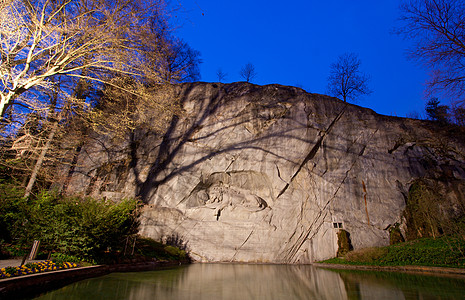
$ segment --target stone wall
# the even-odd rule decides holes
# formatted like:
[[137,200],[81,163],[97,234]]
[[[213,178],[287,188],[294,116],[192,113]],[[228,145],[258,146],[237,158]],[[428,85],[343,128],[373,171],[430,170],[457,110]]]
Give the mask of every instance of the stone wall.
[[307,93],[301,89],[277,85],[259,86],[246,83],[221,84],[193,83],[175,87],[185,113],[173,119],[162,136],[146,128],[137,130],[125,140],[116,142],[109,137],[95,135],[89,139],[78,155],[78,165],[70,172],[61,174],[67,192],[117,199],[138,196],[146,203],[142,216],[141,234],[159,240],[174,239],[186,247],[194,260],[208,262],[246,262],[307,263],[333,257],[337,254],[337,232],[341,228],[349,232],[353,249],[389,244],[389,228],[397,223],[404,224],[403,214],[410,185],[417,178],[441,178],[445,172],[455,180],[463,181],[465,177],[464,148],[462,143],[453,139],[429,122],[379,115],[371,110],[343,102],[327,96]]

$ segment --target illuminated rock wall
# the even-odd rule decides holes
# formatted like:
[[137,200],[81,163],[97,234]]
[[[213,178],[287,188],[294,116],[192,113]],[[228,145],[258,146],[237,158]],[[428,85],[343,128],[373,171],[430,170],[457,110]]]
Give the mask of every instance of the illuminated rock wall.
[[445,165],[448,176],[461,182],[465,177],[462,145],[438,133],[430,123],[423,121],[383,116],[369,110],[326,96],[308,93],[298,88],[276,85],[260,86],[244,83],[228,84],[195,83],[178,85],[177,91],[185,112],[178,118],[173,119],[167,132],[162,136],[151,134],[149,129],[140,129],[127,141],[115,145],[108,137],[95,137],[84,146],[78,158],[78,165],[69,176],[67,192],[117,199],[138,196],[146,203],[142,216],[141,234],[158,239],[173,239],[185,245],[196,261],[307,263],[336,256],[337,250],[337,232],[341,227],[349,232],[354,249],[389,244],[389,228],[397,223],[404,223],[402,216],[410,184],[415,178],[444,176]]

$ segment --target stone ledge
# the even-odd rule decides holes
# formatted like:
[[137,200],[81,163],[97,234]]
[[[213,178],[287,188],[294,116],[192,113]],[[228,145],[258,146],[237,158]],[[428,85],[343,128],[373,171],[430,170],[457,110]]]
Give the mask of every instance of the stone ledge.
[[361,265],[349,265],[339,264],[317,263],[313,263],[314,266],[323,268],[334,269],[348,269],[352,270],[375,271],[386,271],[423,274],[434,275],[452,275],[456,276],[465,277],[465,269],[455,268],[440,267],[424,266],[383,266]]
[[150,262],[131,264],[107,265],[100,265],[47,272],[21,276],[0,280],[0,298],[12,297],[16,298],[28,295],[35,295],[70,284],[74,282],[89,278],[98,277],[114,272],[128,272],[147,271],[161,269],[167,267],[171,267],[189,263],[185,261],[176,261],[174,262]]

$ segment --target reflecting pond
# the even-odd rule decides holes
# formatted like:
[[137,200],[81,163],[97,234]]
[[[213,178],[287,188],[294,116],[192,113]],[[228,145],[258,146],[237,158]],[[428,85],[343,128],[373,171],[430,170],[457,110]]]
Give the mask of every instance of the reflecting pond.
[[465,278],[432,276],[387,272],[329,270],[306,265],[302,266],[288,265],[252,265],[230,264],[194,264],[188,266],[158,271],[127,273],[114,273],[101,277],[84,280],[42,295],[33,299],[80,299],[135,299],[139,300],[152,299],[206,299],[210,300],[229,299],[252,300],[264,299],[268,300],[277,299],[465,299]]

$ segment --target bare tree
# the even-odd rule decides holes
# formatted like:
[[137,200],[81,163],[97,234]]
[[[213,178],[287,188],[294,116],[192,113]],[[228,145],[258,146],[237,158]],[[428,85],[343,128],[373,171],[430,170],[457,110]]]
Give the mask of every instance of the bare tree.
[[249,82],[257,76],[254,65],[252,63],[248,63],[243,67],[241,68],[240,72],[240,76],[247,82]]
[[226,78],[227,74],[226,72],[225,74],[221,68],[218,68],[216,72],[217,77],[219,82],[221,82]]
[[[10,126],[15,122],[21,125],[31,112],[41,116],[39,127],[44,129],[42,136],[29,134],[27,138],[17,137],[15,130],[9,130],[7,140],[18,147],[17,139],[27,140],[30,145],[26,152],[30,154],[28,161],[33,163],[25,166],[24,171],[31,173],[26,189],[25,197],[31,193],[40,169],[50,161],[56,162],[60,157],[59,150],[53,148],[67,123],[64,119],[85,112],[85,126],[106,131],[126,132],[148,118],[146,112],[150,106],[152,111],[165,112],[170,115],[177,109],[176,104],[164,99],[152,97],[153,89],[163,89],[158,83],[165,82],[158,67],[166,58],[167,52],[151,52],[156,48],[177,47],[171,40],[161,40],[156,37],[167,28],[158,27],[160,23],[152,23],[152,19],[165,20],[165,13],[161,0],[139,2],[130,0],[99,0],[95,1],[73,0],[54,1],[42,0],[31,2],[27,0],[12,0],[0,4],[0,49],[1,59],[0,70],[1,120]],[[95,102],[94,90],[104,91],[106,104],[99,103],[95,109],[90,110],[89,97]],[[9,156],[10,166],[18,165],[19,156]],[[153,125],[164,120],[161,113],[151,120]],[[108,109],[108,103],[113,104],[113,109]],[[3,117],[8,113],[9,119]],[[98,108],[107,107],[104,111]]]
[[10,0],[2,3],[0,14],[0,117],[4,117],[8,108],[15,104],[30,107],[38,104],[31,104],[31,99],[41,99],[29,96],[36,89],[50,89],[54,83],[51,79],[55,76],[76,77],[109,84],[108,77],[117,73],[141,75],[144,65],[138,61],[141,56],[136,54],[143,49],[140,47],[141,37],[148,28],[147,17],[160,8],[161,2],[124,0],[96,0],[92,1],[78,0]]
[[191,48],[188,44],[181,39],[172,36],[168,36],[156,43],[156,49],[150,54],[154,59],[153,64],[155,67],[163,82],[169,83],[192,82],[200,80],[201,76],[199,66],[202,62],[200,58],[200,52]]
[[454,123],[460,126],[465,126],[465,109],[463,106],[459,106],[455,104],[453,104],[451,108],[452,118],[453,116]]
[[421,120],[422,118],[421,114],[417,111],[413,110],[414,111],[411,111],[407,113],[406,114],[406,118],[415,119]]
[[[44,116],[43,111],[36,111],[31,113],[27,113],[22,116],[22,120],[17,120],[19,127],[18,132],[10,132],[11,134],[3,139],[0,149],[0,157],[1,165],[14,172],[22,174],[23,182],[25,186],[25,197],[29,196],[38,178],[42,182],[52,180],[53,174],[52,170],[64,155],[68,149],[57,149],[57,144],[64,135],[67,126],[65,118],[69,117],[70,110],[66,109],[55,110],[51,107]],[[73,136],[68,134],[65,138],[69,139],[69,145],[83,136]]]
[[170,83],[191,82],[200,80],[200,69],[199,67],[202,62],[200,58],[200,52],[191,48],[185,41],[177,37],[173,36],[173,30],[170,25],[169,21],[165,14],[159,13],[151,18],[150,22],[151,26],[151,31],[149,36],[149,40],[146,44],[146,48],[144,52],[146,62],[153,72],[158,75],[163,83]]
[[[106,86],[99,101],[98,107],[94,109],[89,113],[90,125],[93,131],[103,135],[110,135],[118,139],[123,139],[127,137],[129,133],[137,128],[148,127],[153,131],[159,133],[163,132],[169,124],[169,122],[173,115],[181,114],[179,106],[174,95],[174,86],[170,84],[148,85],[140,82],[129,76],[121,76],[114,79],[115,85],[124,85],[128,88],[122,90],[114,86]],[[140,96],[134,97],[135,94]]]
[[338,57],[337,63],[330,64],[330,74],[328,78],[328,93],[336,97],[341,97],[344,101],[357,99],[360,95],[366,95],[371,93],[367,85],[370,78],[359,70],[361,62],[357,55],[353,53],[346,53]]
[[430,95],[439,89],[444,91],[451,96],[459,98],[462,102],[464,101],[465,83],[465,2],[462,0],[404,0],[400,7],[401,13],[400,19],[404,25],[396,31],[407,39],[414,42],[413,46],[409,52],[409,56],[432,70],[432,75],[428,83],[428,88]]

